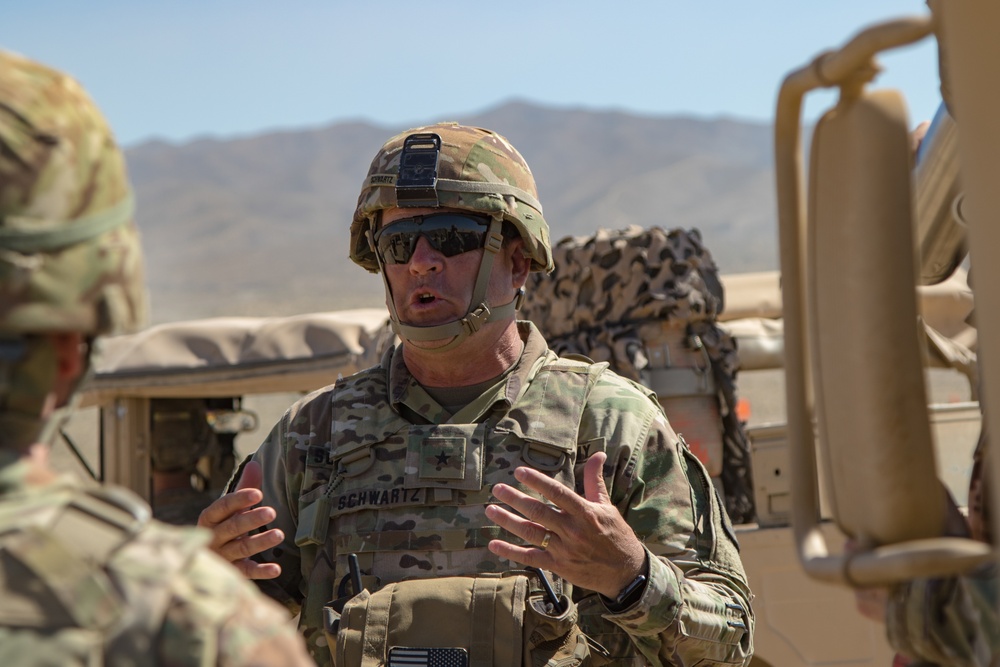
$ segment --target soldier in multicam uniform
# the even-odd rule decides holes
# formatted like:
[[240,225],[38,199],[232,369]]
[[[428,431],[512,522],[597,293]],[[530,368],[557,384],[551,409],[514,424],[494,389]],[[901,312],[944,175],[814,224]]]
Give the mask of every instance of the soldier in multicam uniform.
[[[856,603],[860,614],[885,625],[889,642],[899,652],[894,661],[894,667],[912,667],[942,665],[957,667],[986,667],[1000,663],[1000,616],[998,612],[998,569],[996,563],[990,562],[960,576],[908,580],[887,588],[879,587],[856,590]],[[951,502],[944,533],[993,543],[991,531],[988,476],[984,469],[989,446],[985,427],[975,451],[969,492],[968,517],[963,517]]]
[[48,443],[63,421],[86,371],[95,336],[137,326],[146,314],[138,231],[132,219],[133,204],[122,155],[99,111],[74,79],[16,55],[0,52],[0,595],[0,663],[6,667],[25,665],[312,665],[284,610],[262,595],[226,562],[205,548],[209,533],[193,528],[180,530],[149,521],[149,508],[127,490],[91,487],[48,468]]
[[[557,358],[531,323],[515,321],[515,312],[530,270],[552,270],[549,235],[530,170],[518,152],[498,133],[454,124],[438,124],[392,137],[376,155],[364,184],[351,227],[351,258],[366,270],[383,273],[391,321],[402,342],[377,365],[309,395],[291,407],[244,468],[237,489],[206,508],[199,523],[216,531],[215,548],[295,612],[317,662],[368,665],[396,664],[396,651],[439,651],[455,664],[616,664],[690,665],[745,664],[753,653],[751,599],[730,523],[704,468],[672,430],[650,391],[589,361]],[[524,656],[501,660],[495,639],[509,619],[491,617],[484,637],[481,624],[425,628],[415,644],[393,645],[397,625],[440,615],[437,607],[391,612],[391,600],[374,604],[383,589],[405,594],[408,585],[434,580],[420,595],[464,589],[458,603],[481,600],[481,590],[500,573],[529,572],[531,591],[545,587],[538,573],[553,583],[553,604],[570,616],[578,635],[526,631]],[[527,619],[532,610],[524,602],[511,613]],[[478,602],[469,603],[469,618],[479,618]]]
[[[901,665],[946,665],[958,667],[986,667],[1000,663],[1000,617],[998,613],[998,565],[992,562],[961,576],[932,579],[917,579],[901,583],[889,589],[885,609],[877,612],[876,620],[885,620],[890,644],[908,658],[896,660]],[[991,542],[988,505],[983,498],[983,461],[985,436],[977,448],[969,494],[969,532],[973,538]],[[967,528],[961,522],[962,517],[953,515],[949,533],[965,536]]]
[[[959,667],[986,667],[1000,663],[1000,595],[997,563],[990,562],[960,576],[908,580],[887,588],[879,587],[856,590],[856,603],[860,614],[885,625],[889,642],[899,652],[893,664],[897,667],[944,665]],[[988,473],[990,450],[988,432],[984,421],[974,455],[968,495],[968,514],[965,518],[950,501],[945,530],[946,535],[967,537],[993,544],[989,478]]]

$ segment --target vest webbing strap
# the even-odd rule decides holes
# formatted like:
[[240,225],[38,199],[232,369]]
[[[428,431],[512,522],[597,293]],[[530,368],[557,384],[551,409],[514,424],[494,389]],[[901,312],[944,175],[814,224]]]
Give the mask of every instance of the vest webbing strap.
[[[392,599],[392,595],[378,595],[370,597],[365,615],[366,621],[364,625],[362,641],[362,657],[359,667],[382,667],[384,663],[387,638],[387,624]],[[386,622],[377,622],[369,623],[366,619],[380,619]]]
[[492,664],[493,647],[493,636],[495,620],[495,600],[500,580],[496,578],[476,578],[473,583],[471,617],[472,633],[469,665],[487,665]]

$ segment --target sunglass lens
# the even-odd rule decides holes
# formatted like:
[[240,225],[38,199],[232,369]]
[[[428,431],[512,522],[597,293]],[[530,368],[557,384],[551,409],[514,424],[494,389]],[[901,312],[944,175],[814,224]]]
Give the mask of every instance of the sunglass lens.
[[378,249],[387,264],[401,264],[409,262],[420,236],[424,236],[432,247],[446,257],[450,257],[483,247],[488,223],[486,218],[457,214],[438,214],[430,216],[421,216],[395,222],[382,230],[376,240]]
[[425,231],[424,235],[432,247],[447,257],[452,257],[482,247],[483,232],[475,230],[462,230],[451,227]]
[[385,261],[390,264],[400,263],[400,264],[408,262],[415,244],[416,233],[412,232],[400,232],[402,233],[385,234],[379,239],[378,246],[383,255]]

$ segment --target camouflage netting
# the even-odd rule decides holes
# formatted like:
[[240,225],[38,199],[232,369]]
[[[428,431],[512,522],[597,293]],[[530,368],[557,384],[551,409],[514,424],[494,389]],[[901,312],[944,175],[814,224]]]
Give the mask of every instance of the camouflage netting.
[[594,237],[564,237],[553,249],[555,268],[551,274],[531,273],[521,317],[532,320],[544,334],[553,350],[560,354],[582,354],[596,361],[608,361],[616,372],[637,381],[643,381],[643,371],[649,364],[644,336],[652,323],[680,329],[689,348],[704,348],[710,360],[718,394],[723,433],[723,457],[721,478],[730,515],[735,522],[753,521],[753,489],[749,466],[749,443],[743,426],[736,415],[735,378],[739,363],[735,340],[715,323],[724,306],[723,289],[714,260],[696,230],[675,229],[668,232],[656,227],[645,230],[635,226],[622,230],[600,230]]

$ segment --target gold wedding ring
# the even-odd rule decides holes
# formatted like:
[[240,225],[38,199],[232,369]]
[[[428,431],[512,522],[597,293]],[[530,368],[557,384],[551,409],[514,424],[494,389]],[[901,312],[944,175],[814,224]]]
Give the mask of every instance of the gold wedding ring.
[[551,530],[546,530],[539,546],[543,550],[547,548],[553,534]]

